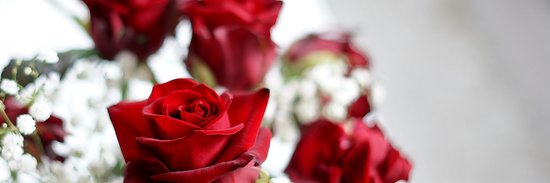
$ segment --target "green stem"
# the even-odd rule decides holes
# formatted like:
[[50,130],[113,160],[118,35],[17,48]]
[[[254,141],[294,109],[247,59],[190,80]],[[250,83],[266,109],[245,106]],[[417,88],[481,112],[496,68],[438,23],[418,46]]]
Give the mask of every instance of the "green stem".
[[37,131],[36,131],[30,135],[32,136],[32,137],[36,145],[39,147],[41,154],[45,155],[45,150],[43,144],[42,144],[40,136],[39,136]]
[[3,117],[7,123],[9,128],[14,132],[17,132],[15,133],[19,134],[19,130],[17,128],[11,121],[7,115],[4,109],[3,109],[1,110],[0,111],[0,112]]

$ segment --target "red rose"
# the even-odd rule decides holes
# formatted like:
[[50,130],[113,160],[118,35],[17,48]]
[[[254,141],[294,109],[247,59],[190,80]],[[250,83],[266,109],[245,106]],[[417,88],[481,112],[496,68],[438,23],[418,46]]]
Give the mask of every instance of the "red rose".
[[[39,136],[46,156],[53,160],[64,161],[65,158],[58,155],[54,152],[51,146],[53,141],[64,142],[64,137],[66,133],[63,129],[63,121],[60,119],[51,115],[45,122],[36,122],[36,131]],[[17,116],[24,114],[28,114],[28,108],[23,106],[15,101],[14,99],[8,98],[5,102],[5,111],[8,117],[13,124],[17,126]],[[35,143],[34,139],[30,136],[24,136],[24,144],[25,152],[29,153],[39,160],[42,154],[39,146]],[[4,117],[0,117],[0,124],[5,123]]]
[[359,98],[348,107],[348,118],[352,117],[355,118],[362,118],[371,111],[371,106],[366,95],[361,95]]
[[[230,0],[214,1],[194,1],[181,7],[182,12],[188,15],[191,21],[193,33],[188,56],[185,61],[188,71],[202,82],[224,86],[230,90],[251,90],[258,86],[263,80],[264,76],[277,56],[275,52],[276,46],[272,41],[270,37],[270,29],[276,22],[282,2],[273,0],[246,0],[242,1]],[[214,74],[205,79],[201,74],[205,70],[199,67],[207,66],[210,71],[207,75]]]
[[150,55],[156,52],[161,46],[167,34],[173,31],[179,20],[179,14],[174,6],[174,2],[170,0],[83,0],[90,10],[90,28],[89,32],[95,43],[95,47],[100,53],[103,58],[111,60],[121,50],[128,49],[137,55],[140,60],[144,60]]
[[156,182],[160,181],[179,182],[252,182],[258,178],[258,171],[249,167],[253,166],[259,166],[266,158],[272,133],[266,128],[260,127],[269,96],[269,90],[265,89],[254,92],[233,93],[233,96],[227,92],[220,96],[212,89],[202,84],[198,84],[190,79],[177,79],[166,83],[155,85],[150,96],[146,101],[136,102],[122,102],[108,109],[124,157],[127,164],[125,171],[125,182]]
[[346,129],[343,124],[337,124],[327,121],[318,121],[309,125],[304,127],[302,131],[302,137],[285,172],[288,174],[292,181],[297,183],[306,182],[318,183],[325,182],[329,183],[348,182],[352,182],[363,183],[367,182],[376,183],[391,183],[401,180],[407,180],[411,165],[400,153],[391,146],[378,127],[369,128],[360,119],[356,119],[351,122],[353,126],[349,135],[346,133]]
[[286,75],[293,75],[300,74],[305,68],[316,64],[317,63],[342,58],[346,61],[349,66],[349,71],[355,67],[363,67],[368,68],[369,64],[369,61],[367,57],[351,43],[351,35],[347,33],[337,32],[328,32],[321,34],[312,34],[292,44],[283,57],[283,62],[286,66],[284,71]]

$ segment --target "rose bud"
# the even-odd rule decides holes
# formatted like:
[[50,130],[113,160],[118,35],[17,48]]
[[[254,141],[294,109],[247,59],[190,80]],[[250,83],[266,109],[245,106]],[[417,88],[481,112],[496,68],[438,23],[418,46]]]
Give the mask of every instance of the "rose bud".
[[90,11],[90,26],[88,31],[95,43],[95,48],[104,59],[112,60],[119,51],[124,50],[129,50],[137,55],[140,61],[144,61],[150,55],[156,52],[161,46],[167,34],[172,33],[179,20],[180,15],[175,7],[175,2],[170,0],[83,0]]
[[[64,142],[64,137],[66,133],[63,129],[63,121],[53,115],[43,122],[36,122],[36,133],[38,133],[45,155],[52,160],[64,161],[65,158],[58,155],[53,151],[52,146],[53,141]],[[29,109],[16,101],[12,98],[8,98],[4,103],[5,107],[5,111],[7,115],[11,122],[17,125],[17,117],[23,114],[29,114]],[[39,162],[42,154],[42,151],[39,146],[34,140],[31,136],[24,136],[24,144],[25,152],[27,152],[34,156]],[[0,124],[6,123],[5,119],[2,117],[0,117]]]
[[125,170],[125,182],[234,182],[254,182],[259,176],[258,170],[251,168],[259,165],[266,159],[272,133],[266,127],[260,127],[269,96],[269,90],[263,89],[253,92],[225,93],[220,96],[212,89],[203,84],[199,84],[189,79],[176,79],[163,84],[155,85],[150,96],[147,100],[138,102],[122,102],[108,109],[124,158],[127,163]]
[[363,183],[367,182],[378,183],[391,183],[401,180],[407,180],[411,166],[408,160],[400,155],[399,151],[395,150],[385,138],[381,130],[376,126],[371,128],[366,125],[359,119],[354,119],[349,123],[341,123],[337,124],[329,121],[320,120],[302,128],[302,137],[298,144],[289,164],[285,171],[293,182],[324,182],[329,183],[352,182]]
[[351,42],[351,35],[347,33],[337,32],[330,32],[322,34],[312,34],[304,38],[293,43],[283,56],[282,58],[283,62],[282,73],[286,78],[296,75],[300,75],[305,69],[317,64],[325,62],[335,62],[342,58],[346,62],[349,67],[348,71],[351,71],[355,67],[361,67],[368,68],[369,62],[368,58],[355,47]]
[[277,47],[270,38],[270,30],[276,21],[283,2],[272,0],[246,0],[242,1],[230,0],[221,0],[219,1],[196,1],[180,6],[180,10],[190,17],[193,32],[188,55],[185,61],[188,70],[195,79],[212,87],[219,85],[233,91],[255,89],[262,82],[265,75],[277,56],[275,51]]

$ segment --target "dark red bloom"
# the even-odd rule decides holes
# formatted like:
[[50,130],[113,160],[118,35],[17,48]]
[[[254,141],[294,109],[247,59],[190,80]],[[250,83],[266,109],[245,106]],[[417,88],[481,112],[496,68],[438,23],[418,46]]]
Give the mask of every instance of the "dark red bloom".
[[355,118],[362,118],[371,111],[371,106],[368,100],[368,99],[367,95],[361,95],[359,98],[348,107],[348,118],[352,117]]
[[[46,156],[53,160],[64,161],[65,158],[58,155],[54,152],[51,146],[53,141],[64,142],[64,137],[67,133],[63,129],[63,121],[60,119],[52,115],[45,122],[36,122],[36,130],[41,140],[41,142],[44,148],[44,152]],[[7,115],[11,122],[17,125],[17,116],[24,114],[28,114],[28,108],[23,106],[15,101],[14,99],[8,98],[5,102],[5,111]],[[24,145],[25,151],[29,153],[39,160],[42,154],[40,149],[34,140],[31,136],[24,136]],[[0,124],[5,123],[4,117],[0,117]]]
[[95,48],[100,53],[103,58],[112,60],[119,51],[127,49],[136,54],[140,60],[144,60],[150,55],[156,52],[161,46],[167,34],[172,32],[179,21],[179,14],[175,7],[175,2],[171,0],[83,0],[90,10],[90,28],[89,32],[95,43]]
[[355,67],[362,67],[369,68],[369,61],[365,54],[364,54],[352,44],[351,39],[352,38],[350,34],[337,31],[320,34],[312,34],[292,44],[283,57],[284,64],[289,67],[285,74],[294,75],[301,73],[305,67],[311,66],[316,64],[316,62],[322,62],[326,60],[326,58],[321,58],[315,57],[308,60],[307,56],[317,53],[323,52],[323,57],[340,58],[344,59],[349,66],[349,71]]
[[[407,180],[411,165],[408,160],[400,155],[399,151],[395,150],[385,138],[380,129],[376,126],[371,128],[366,125],[359,119],[355,119],[350,123],[354,126],[350,128],[343,127],[346,124],[336,124],[329,121],[320,120],[302,128],[302,137],[285,172],[288,174],[291,180],[297,183],[307,182],[312,183],[338,183],[342,182],[373,183],[391,183],[401,180]],[[349,129],[346,134],[346,129]]]
[[166,83],[155,85],[149,99],[139,102],[122,102],[108,109],[124,157],[127,164],[125,171],[125,182],[157,182],[161,181],[178,182],[252,182],[258,178],[258,171],[250,167],[260,165],[267,156],[271,135],[270,131],[266,128],[260,127],[270,92],[266,88],[256,92],[228,93],[218,96],[214,90],[202,84],[198,84],[191,79],[177,79]]
[[221,85],[233,91],[238,90],[250,90],[256,88],[262,81],[267,71],[273,63],[276,56],[276,50],[277,46],[273,43],[270,37],[270,29],[276,22],[282,2],[273,0],[205,0],[201,1],[194,1],[181,6],[181,11],[190,17],[193,33],[188,56],[185,61],[188,70],[196,78],[202,79],[198,77],[196,72],[200,72],[198,67],[205,64],[210,69],[217,85]]

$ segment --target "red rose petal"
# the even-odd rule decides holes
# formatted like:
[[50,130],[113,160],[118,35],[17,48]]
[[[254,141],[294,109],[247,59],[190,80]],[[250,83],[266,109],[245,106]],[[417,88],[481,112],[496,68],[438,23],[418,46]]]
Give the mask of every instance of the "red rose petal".
[[[150,176],[157,174],[164,173],[168,172],[168,171],[164,166],[157,163],[158,162],[135,161],[131,161],[126,164],[126,166],[124,170],[124,183],[153,183],[153,182],[150,178]],[[146,167],[148,168],[143,168]]]
[[162,84],[156,84],[153,88],[150,96],[147,100],[148,104],[154,101],[158,98],[161,97],[166,96],[173,91],[176,91],[186,89],[190,87],[199,84],[197,83],[191,79],[176,79]]
[[269,97],[269,89],[262,89],[254,93],[244,92],[235,94],[231,105],[228,110],[229,118],[233,126],[234,125],[244,123],[244,128],[236,134],[232,136],[232,140],[225,152],[217,162],[225,162],[234,159],[239,154],[253,147],[256,142],[256,138],[262,121]]
[[[267,154],[271,137],[271,132],[265,128],[261,128],[255,141],[258,142],[251,149],[241,154],[235,159],[229,161],[216,163],[214,165],[198,169],[183,171],[177,171],[155,175],[151,177],[153,180],[164,181],[178,182],[182,180],[185,180],[189,182],[229,182],[223,180],[235,180],[235,177],[241,178],[246,177],[251,174],[250,170],[240,171],[234,171],[240,168],[245,167],[251,163],[255,166],[257,166],[267,158]],[[232,175],[234,174],[246,174],[244,175]],[[247,182],[239,179],[239,182]]]
[[185,136],[192,134],[194,130],[200,129],[200,127],[190,123],[180,120],[166,116],[156,116],[156,117],[149,120],[153,122],[151,123],[156,123],[158,130],[159,138],[162,139],[173,139]]
[[108,108],[108,111],[123,155],[126,162],[129,162],[135,160],[139,160],[163,163],[151,152],[147,146],[140,143],[136,140],[136,137],[141,137],[158,138],[159,136],[155,126],[147,121],[141,114],[142,109],[145,104],[145,100],[140,102],[121,102]]
[[153,150],[158,157],[168,166],[171,171],[181,171],[202,168],[214,164],[221,154],[217,152],[223,152],[232,136],[243,128],[243,125],[239,125],[229,129],[225,129],[216,131],[212,130],[204,131],[197,130],[194,134],[171,140],[161,140],[153,138],[137,137],[136,139],[143,144],[149,145],[149,148]]

